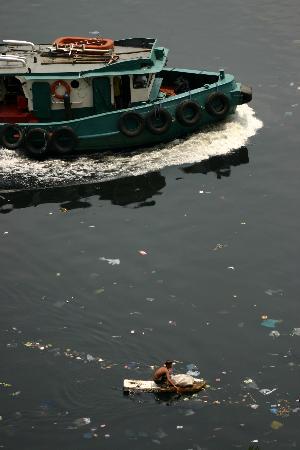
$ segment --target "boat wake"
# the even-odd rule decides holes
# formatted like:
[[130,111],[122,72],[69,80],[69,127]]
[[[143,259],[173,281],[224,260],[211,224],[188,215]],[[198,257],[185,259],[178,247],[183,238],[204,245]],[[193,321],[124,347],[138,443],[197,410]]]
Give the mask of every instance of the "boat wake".
[[140,175],[150,172],[158,171],[168,166],[190,164],[203,161],[213,156],[226,154],[247,144],[250,137],[255,134],[264,124],[255,115],[254,110],[247,105],[240,105],[237,110],[236,114],[224,122],[210,126],[186,139],[182,139],[148,149],[127,153],[102,153],[82,155],[67,159],[49,159],[45,161],[33,161],[21,152],[0,148],[0,189],[16,189],[58,186],[107,181],[123,177]]

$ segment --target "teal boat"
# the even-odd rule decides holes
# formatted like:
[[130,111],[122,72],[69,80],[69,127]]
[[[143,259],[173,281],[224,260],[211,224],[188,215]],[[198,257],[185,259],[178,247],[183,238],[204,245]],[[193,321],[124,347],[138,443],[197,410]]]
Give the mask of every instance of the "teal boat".
[[31,157],[44,158],[51,154],[63,156],[82,151],[113,151],[146,147],[173,140],[197,131],[204,126],[224,119],[235,112],[237,106],[252,100],[252,88],[236,82],[234,76],[221,71],[214,72],[166,67],[168,52],[166,48],[156,46],[156,40],[149,38],[131,38],[114,41],[100,37],[67,37],[57,38],[52,44],[36,44],[27,41],[5,40],[0,45],[0,141],[3,147],[10,149],[24,149]]

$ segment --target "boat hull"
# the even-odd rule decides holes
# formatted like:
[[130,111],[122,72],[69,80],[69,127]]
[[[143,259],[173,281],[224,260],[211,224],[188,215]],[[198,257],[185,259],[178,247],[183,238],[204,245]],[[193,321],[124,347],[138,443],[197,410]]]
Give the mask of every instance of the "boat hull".
[[[128,109],[115,110],[95,115],[91,115],[75,119],[52,122],[26,123],[18,122],[17,124],[26,138],[29,131],[37,127],[45,131],[45,135],[51,136],[56,130],[67,126],[76,136],[76,145],[73,145],[72,153],[90,151],[94,152],[113,151],[121,151],[152,146],[184,137],[199,130],[207,125],[219,122],[235,112],[237,105],[251,101],[252,93],[250,88],[241,85],[235,81],[232,75],[226,74],[222,80],[218,78],[217,82],[209,85],[205,85],[181,94],[170,96],[161,94],[155,101],[132,105]],[[120,127],[120,119],[126,113],[133,113],[138,115],[145,123],[140,132],[135,135],[127,135]],[[185,102],[192,102],[197,104],[200,112],[199,119],[195,123],[183,124],[178,118],[178,108]],[[159,114],[163,109],[171,119],[169,125],[166,129],[155,132],[147,126],[147,119],[150,114],[154,115]],[[213,114],[207,106],[207,102],[210,97],[217,94],[226,97],[228,104],[225,114]],[[189,73],[202,75],[202,72],[176,69],[176,73],[184,74]],[[0,133],[4,125],[0,123]],[[164,72],[175,70],[167,68]],[[59,152],[63,157],[65,152]],[[20,145],[24,144],[24,139]]]

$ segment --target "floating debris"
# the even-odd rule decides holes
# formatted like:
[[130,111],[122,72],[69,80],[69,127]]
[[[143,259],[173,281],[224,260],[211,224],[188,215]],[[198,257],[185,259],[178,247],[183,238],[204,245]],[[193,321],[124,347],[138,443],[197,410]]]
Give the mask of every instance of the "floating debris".
[[281,323],[282,321],[283,320],[271,319],[266,319],[261,322],[261,325],[268,328],[275,328],[275,327],[277,323]]
[[199,371],[197,366],[194,364],[188,364],[186,367],[186,374],[196,378],[200,375],[200,371]]
[[292,332],[292,336],[300,336],[300,328],[294,328]]
[[98,295],[103,293],[104,292],[104,288],[100,288],[98,289],[97,289],[93,292]]
[[120,263],[120,259],[113,259],[102,257],[100,257],[99,260],[105,261],[109,263],[107,264],[114,265],[119,265]]
[[278,389],[276,388],[270,389],[264,388],[262,389],[261,389],[258,391],[264,395],[269,395]]
[[73,423],[75,425],[78,427],[81,427],[87,425],[91,423],[91,419],[88,417],[84,417],[76,419],[75,419]]
[[40,350],[44,350],[52,347],[52,344],[42,344],[39,342],[26,341],[28,342],[24,343],[24,346],[30,348],[36,348]]
[[269,336],[277,338],[281,335],[280,334],[277,330],[272,330],[269,334]]
[[282,289],[267,289],[265,292],[266,294],[270,296],[277,295],[283,296],[284,292]]
[[213,250],[214,251],[215,251],[228,247],[228,244],[226,244],[218,243]]
[[5,382],[0,382],[0,386],[7,388],[12,387],[12,384]]
[[20,395],[21,393],[21,391],[18,391],[14,392],[10,394],[12,397],[16,397]]
[[274,420],[274,421],[271,422],[271,425],[270,425],[273,430],[277,430],[281,428],[282,426],[283,428],[283,423]]
[[258,386],[255,381],[250,378],[248,378],[244,380],[244,383],[250,388],[258,390],[259,389]]

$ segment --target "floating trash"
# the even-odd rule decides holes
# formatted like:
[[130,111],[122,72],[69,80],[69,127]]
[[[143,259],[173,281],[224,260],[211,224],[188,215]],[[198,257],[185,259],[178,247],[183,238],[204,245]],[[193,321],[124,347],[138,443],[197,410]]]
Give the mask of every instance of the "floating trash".
[[269,395],[278,389],[276,388],[270,389],[264,388],[262,389],[261,389],[258,391],[264,395]]
[[226,244],[218,243],[215,247],[214,249],[213,247],[213,251],[215,251],[228,247],[228,244]]
[[292,332],[292,336],[296,335],[294,336],[300,336],[300,328],[294,328]]
[[249,388],[253,389],[258,390],[259,388],[255,381],[250,378],[248,378],[244,380],[244,382]]
[[102,288],[98,288],[100,289],[97,289],[93,292],[98,295],[103,293],[104,291],[104,289]]
[[87,417],[83,417],[81,418],[75,419],[73,423],[75,423],[73,424],[79,427],[87,425],[91,423],[91,419]]
[[119,265],[120,263],[120,259],[113,259],[102,257],[100,257],[99,260],[105,261],[109,263],[107,264],[114,265]]
[[186,372],[186,374],[193,377],[196,377],[200,376],[200,371],[196,370],[190,370]]
[[270,296],[277,295],[283,296],[283,292],[284,293],[282,289],[267,289],[265,292],[266,294]]
[[0,382],[0,386],[2,386],[6,388],[12,387],[12,384],[5,382]]
[[269,334],[269,336],[277,338],[281,335],[280,334],[277,330],[272,330]]
[[186,366],[186,374],[191,376],[194,377],[198,377],[200,375],[200,371],[199,371],[197,366],[196,365],[191,363]]
[[272,319],[266,319],[261,322],[261,325],[268,328],[275,328],[276,324],[282,322],[282,320]]
[[282,426],[283,428],[283,423],[274,420],[274,421],[271,422],[271,425],[270,425],[273,430],[277,430],[281,428]]
[[16,397],[20,395],[21,393],[21,391],[18,391],[14,392],[10,394],[12,397]]
[[30,348],[36,348],[42,350],[44,350],[52,347],[52,344],[41,344],[40,342],[36,342],[26,341],[28,342],[24,343],[24,346]]

